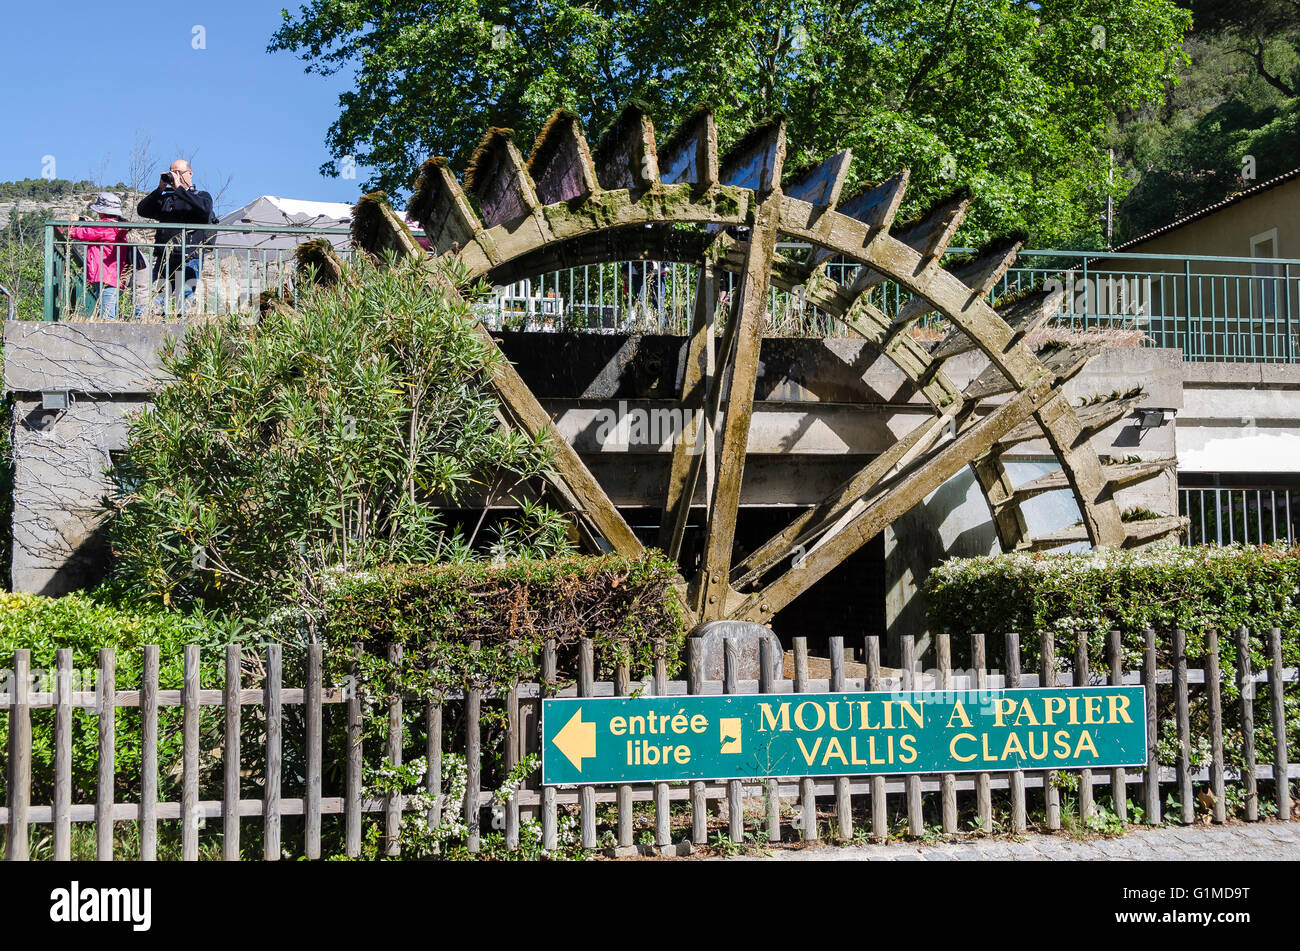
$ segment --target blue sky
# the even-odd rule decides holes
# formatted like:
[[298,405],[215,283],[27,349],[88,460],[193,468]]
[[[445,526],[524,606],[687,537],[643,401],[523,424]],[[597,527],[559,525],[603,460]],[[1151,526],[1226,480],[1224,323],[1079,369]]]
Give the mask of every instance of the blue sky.
[[[0,43],[0,87],[6,90],[4,110],[0,110],[0,181],[41,176],[45,156],[53,156],[57,178],[126,181],[129,155],[138,135],[152,137],[151,152],[159,163],[150,182],[179,154],[193,154],[197,185],[213,192],[231,178],[218,210],[231,210],[264,193],[302,199],[355,202],[367,173],[361,168],[353,180],[322,177],[318,167],[329,158],[323,137],[337,113],[337,95],[350,86],[351,72],[325,78],[304,72],[302,62],[289,53],[266,53],[266,45],[281,21],[282,2],[262,0],[208,0],[201,2],[46,0],[39,2],[5,2]],[[195,27],[203,27],[206,49],[194,49]]]

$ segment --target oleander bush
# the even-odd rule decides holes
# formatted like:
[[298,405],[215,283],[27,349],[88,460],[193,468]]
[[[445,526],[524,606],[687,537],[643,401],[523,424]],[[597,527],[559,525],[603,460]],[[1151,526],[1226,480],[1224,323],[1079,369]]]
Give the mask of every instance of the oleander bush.
[[[254,327],[232,319],[195,328],[164,352],[162,362],[170,381],[159,390],[151,411],[131,417],[126,450],[116,472],[109,526],[117,576],[135,596],[182,608],[199,604],[255,617],[291,603],[314,625],[320,608],[319,580],[327,567],[367,568],[389,562],[426,562],[473,557],[489,547],[503,557],[544,556],[570,550],[567,521],[545,505],[529,504],[528,484],[549,464],[550,452],[542,442],[502,425],[489,373],[500,355],[477,331],[477,317],[453,284],[468,293],[463,273],[448,269],[436,285],[418,261],[374,263],[358,259],[331,282],[305,282],[293,307],[268,308]],[[446,508],[479,503],[473,492],[497,504],[522,496],[516,513],[491,523],[479,537],[447,522]]]
[[[1069,666],[1080,639],[1086,637],[1091,671],[1100,678],[1110,671],[1106,651],[1108,631],[1119,630],[1127,670],[1141,669],[1146,628],[1156,630],[1158,666],[1172,667],[1172,634],[1177,627],[1186,631],[1189,666],[1200,667],[1205,657],[1207,631],[1217,630],[1224,682],[1225,740],[1230,761],[1240,763],[1239,691],[1232,675],[1238,662],[1237,629],[1249,629],[1253,671],[1268,669],[1268,630],[1281,629],[1284,667],[1300,666],[1300,549],[1285,546],[1229,547],[1160,545],[1133,551],[1097,551],[1081,554],[1014,553],[946,561],[931,572],[925,588],[932,631],[953,634],[954,653],[962,659],[970,632],[984,631],[991,665],[1002,663],[1005,633],[1019,633],[1023,669],[1034,672],[1040,665],[1040,645],[1046,632],[1053,634],[1058,665]],[[1267,685],[1256,685],[1255,712],[1258,762],[1271,763],[1274,736]],[[1292,689],[1284,697],[1290,749],[1300,749],[1300,693]],[[1162,687],[1159,691],[1161,721],[1172,718],[1172,690]],[[1193,725],[1193,735],[1208,736],[1206,723]],[[1161,747],[1161,757],[1172,763],[1172,744]],[[1205,704],[1194,704],[1194,710],[1204,714]]]

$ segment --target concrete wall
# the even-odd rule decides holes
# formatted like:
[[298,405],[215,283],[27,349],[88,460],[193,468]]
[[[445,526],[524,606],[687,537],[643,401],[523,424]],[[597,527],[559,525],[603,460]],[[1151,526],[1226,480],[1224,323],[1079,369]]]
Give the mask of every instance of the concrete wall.
[[[111,488],[106,472],[111,463],[111,453],[125,447],[127,415],[143,409],[160,370],[159,355],[163,342],[185,330],[187,325],[15,322],[4,324],[4,389],[15,398],[13,436],[15,471],[11,582],[13,590],[56,595],[92,584],[102,576],[106,553],[101,527],[105,512],[101,501]],[[42,393],[66,394],[67,408],[56,412],[42,409]]]

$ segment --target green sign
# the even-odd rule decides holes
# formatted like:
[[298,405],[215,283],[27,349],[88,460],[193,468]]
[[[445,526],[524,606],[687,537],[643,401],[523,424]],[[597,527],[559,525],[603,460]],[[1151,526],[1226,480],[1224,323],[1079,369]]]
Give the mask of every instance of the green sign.
[[1095,687],[993,690],[550,699],[543,701],[543,782],[552,785],[800,776],[966,772],[1143,766],[1147,759],[1144,687]]

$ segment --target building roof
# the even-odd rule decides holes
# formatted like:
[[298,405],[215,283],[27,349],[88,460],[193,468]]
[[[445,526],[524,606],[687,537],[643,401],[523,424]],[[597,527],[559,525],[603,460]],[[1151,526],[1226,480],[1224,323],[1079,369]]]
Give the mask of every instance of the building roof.
[[1158,236],[1177,229],[1198,219],[1209,216],[1230,205],[1235,204],[1300,176],[1300,168],[1297,168],[1244,190],[1191,214],[1165,225],[1146,234],[1122,243],[1109,251],[1123,251]]

